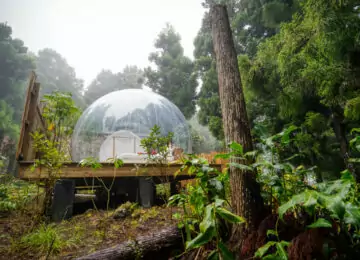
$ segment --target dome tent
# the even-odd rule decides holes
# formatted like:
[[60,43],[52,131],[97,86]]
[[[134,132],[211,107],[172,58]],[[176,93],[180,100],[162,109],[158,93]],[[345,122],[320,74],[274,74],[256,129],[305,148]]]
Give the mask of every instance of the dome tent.
[[[78,121],[76,125],[72,139],[72,157],[73,161],[79,161],[88,157],[94,157],[102,161],[109,155],[113,156],[113,152],[114,148],[112,142],[115,142],[115,151],[116,155],[125,154],[141,152],[140,140],[150,134],[152,128],[155,124],[159,126],[162,135],[166,135],[170,132],[174,132],[173,141],[174,145],[181,148],[186,152],[191,152],[191,135],[185,118],[181,112],[174,104],[164,97],[153,92],[141,89],[127,89],[110,93],[98,99],[86,109]],[[115,141],[117,135],[124,135],[122,141]],[[126,135],[130,140],[125,140]]]

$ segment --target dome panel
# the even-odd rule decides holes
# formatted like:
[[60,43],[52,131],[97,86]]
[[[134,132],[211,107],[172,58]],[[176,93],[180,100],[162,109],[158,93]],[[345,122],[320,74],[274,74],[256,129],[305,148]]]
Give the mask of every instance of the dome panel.
[[72,139],[72,157],[73,161],[79,161],[88,157],[93,157],[97,158],[101,161],[110,154],[119,156],[123,153],[136,153],[143,149],[139,147],[139,140],[149,135],[152,127],[156,124],[160,127],[162,135],[166,135],[170,132],[175,133],[172,142],[176,147],[181,147],[186,152],[191,152],[191,141],[190,132],[185,118],[181,112],[174,104],[164,97],[153,92],[141,89],[126,89],[107,94],[97,100],[85,110],[76,124]]

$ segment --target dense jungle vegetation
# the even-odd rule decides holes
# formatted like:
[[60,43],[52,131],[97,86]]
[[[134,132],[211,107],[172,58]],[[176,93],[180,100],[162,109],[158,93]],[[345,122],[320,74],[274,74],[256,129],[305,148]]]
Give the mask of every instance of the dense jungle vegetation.
[[[40,258],[80,256],[131,238],[135,235],[152,232],[145,226],[158,224],[158,228],[176,224],[183,232],[183,247],[177,255],[185,259],[357,259],[360,255],[360,206],[359,201],[360,153],[360,3],[355,0],[225,0],[235,46],[243,93],[251,129],[253,149],[249,150],[244,145],[229,139],[224,128],[218,77],[217,58],[214,47],[210,8],[213,0],[203,1],[205,11],[201,27],[194,41],[194,60],[184,55],[180,34],[168,23],[155,39],[156,52],[149,54],[149,61],[155,66],[146,68],[129,66],[116,73],[106,70],[101,71],[90,85],[85,87],[82,80],[77,78],[75,71],[58,52],[47,48],[35,54],[30,52],[21,40],[12,38],[11,25],[0,23],[0,149],[2,173],[15,173],[15,151],[24,100],[27,78],[31,70],[36,70],[45,102],[45,116],[49,126],[64,123],[54,135],[69,138],[79,113],[98,98],[112,91],[127,88],[141,88],[144,84],[175,103],[190,122],[194,152],[223,151],[215,157],[227,160],[228,169],[239,169],[244,174],[255,176],[259,189],[247,187],[251,194],[236,194],[237,197],[254,198],[259,192],[261,199],[244,201],[244,205],[261,204],[262,211],[252,218],[238,214],[242,210],[234,210],[234,192],[230,174],[211,168],[208,160],[192,155],[183,156],[183,167],[196,175],[196,182],[190,183],[178,194],[171,196],[163,191],[168,206],[145,210],[129,203],[115,210],[102,211],[95,209],[73,219],[56,225],[49,223],[41,217],[44,212],[32,212],[33,202],[41,197],[46,208],[54,183],[29,184],[4,174],[0,181],[0,226],[4,231],[0,238],[4,245],[0,249],[8,257]],[[37,149],[48,156],[35,166],[51,168],[54,181],[63,161],[69,159],[60,141],[46,142],[38,132],[34,137]],[[156,136],[156,126],[151,137],[145,143],[163,149],[167,138]],[[82,163],[96,170],[102,164],[88,160]],[[3,224],[1,215],[15,219],[17,224]],[[234,226],[244,227],[240,235],[234,233]],[[127,215],[117,221],[119,210]],[[114,168],[122,167],[120,161],[114,161]],[[54,136],[53,128],[49,127],[49,134]]]

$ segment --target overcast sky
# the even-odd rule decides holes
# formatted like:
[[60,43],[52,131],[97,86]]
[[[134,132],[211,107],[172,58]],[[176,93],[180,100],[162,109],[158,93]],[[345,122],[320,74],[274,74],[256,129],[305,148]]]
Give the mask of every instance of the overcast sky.
[[78,77],[84,79],[87,85],[103,68],[117,72],[127,65],[148,66],[148,54],[154,50],[153,44],[157,35],[167,22],[171,23],[180,34],[182,38],[182,43],[186,55],[193,58],[193,40],[199,30],[204,10],[201,5],[201,0],[0,0],[0,22],[7,22],[13,29],[13,36],[22,39],[32,52],[36,52],[43,48],[52,48],[66,58],[69,64],[75,68]]

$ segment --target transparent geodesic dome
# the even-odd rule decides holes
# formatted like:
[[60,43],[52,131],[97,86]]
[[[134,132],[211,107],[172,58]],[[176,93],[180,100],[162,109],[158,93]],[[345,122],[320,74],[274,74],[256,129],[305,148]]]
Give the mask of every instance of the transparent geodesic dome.
[[160,127],[162,135],[167,135],[170,131],[174,134],[172,142],[173,146],[181,148],[186,152],[191,152],[191,135],[185,118],[177,106],[164,97],[153,92],[141,89],[126,89],[110,93],[98,99],[83,112],[75,127],[72,139],[72,161],[79,161],[88,157],[94,157],[103,161],[107,158],[112,158],[121,154],[138,154],[144,152],[140,144],[141,139],[149,135],[152,127],[156,124]]

